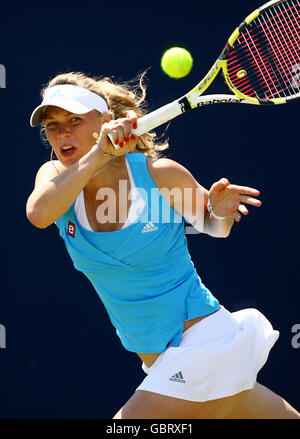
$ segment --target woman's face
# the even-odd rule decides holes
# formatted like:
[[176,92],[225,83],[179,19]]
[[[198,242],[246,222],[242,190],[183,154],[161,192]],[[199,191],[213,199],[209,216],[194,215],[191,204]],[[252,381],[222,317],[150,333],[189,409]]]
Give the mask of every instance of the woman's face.
[[104,117],[100,115],[94,110],[91,111],[85,114],[74,114],[55,106],[47,106],[44,113],[44,121],[46,129],[46,136],[58,159],[65,167],[70,167],[88,152],[95,143],[95,138],[92,136],[95,131],[99,134],[102,124],[106,121]]

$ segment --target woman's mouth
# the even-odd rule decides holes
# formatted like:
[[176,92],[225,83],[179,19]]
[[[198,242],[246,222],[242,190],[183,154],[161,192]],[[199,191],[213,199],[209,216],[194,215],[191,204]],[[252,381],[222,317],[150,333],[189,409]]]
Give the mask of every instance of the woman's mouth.
[[70,145],[64,145],[60,147],[60,152],[63,157],[68,157],[74,154],[76,150],[76,148],[74,146]]

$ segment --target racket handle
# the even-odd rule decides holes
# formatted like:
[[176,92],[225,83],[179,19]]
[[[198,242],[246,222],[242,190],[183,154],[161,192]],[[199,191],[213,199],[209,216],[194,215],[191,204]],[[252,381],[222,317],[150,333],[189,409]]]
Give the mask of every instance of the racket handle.
[[114,142],[111,134],[108,134],[108,137],[111,143],[116,150],[120,148],[119,145],[115,144]]
[[[132,134],[138,137],[139,136],[165,123],[183,113],[182,108],[178,101],[174,101],[158,109],[153,111],[138,119],[138,125],[136,129],[131,130]],[[110,140],[115,149],[119,149],[119,146],[113,143],[112,136],[108,134]]]

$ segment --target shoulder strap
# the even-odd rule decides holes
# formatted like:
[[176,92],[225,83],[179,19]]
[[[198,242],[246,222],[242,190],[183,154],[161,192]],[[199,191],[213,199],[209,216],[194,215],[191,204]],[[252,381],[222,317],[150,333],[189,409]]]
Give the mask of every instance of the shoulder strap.
[[182,217],[173,209],[161,194],[160,191],[152,177],[148,169],[146,155],[142,153],[127,153],[126,157],[130,165],[137,189],[141,194],[148,206],[148,209],[154,222],[160,221],[167,222],[171,222],[175,221],[180,223],[182,221]]

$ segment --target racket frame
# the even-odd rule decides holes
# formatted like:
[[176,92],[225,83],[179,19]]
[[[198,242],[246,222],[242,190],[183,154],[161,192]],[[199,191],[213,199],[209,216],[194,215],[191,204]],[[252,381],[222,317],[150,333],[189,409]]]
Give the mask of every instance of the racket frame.
[[[138,128],[131,131],[134,135],[139,136],[171,120],[181,114],[198,107],[211,104],[224,103],[244,103],[258,105],[274,105],[283,104],[300,98],[300,92],[293,96],[284,98],[272,98],[268,99],[256,98],[245,95],[234,86],[230,79],[227,67],[227,60],[231,49],[245,27],[255,20],[261,13],[270,8],[287,0],[271,0],[255,10],[246,17],[241,24],[234,29],[221,53],[208,72],[203,78],[195,87],[182,97],[147,114],[138,119]],[[219,94],[201,96],[212,83],[221,69],[223,72],[224,78],[229,88],[234,93],[233,95]],[[120,147],[112,142],[117,150]],[[110,139],[113,140],[109,134]]]

